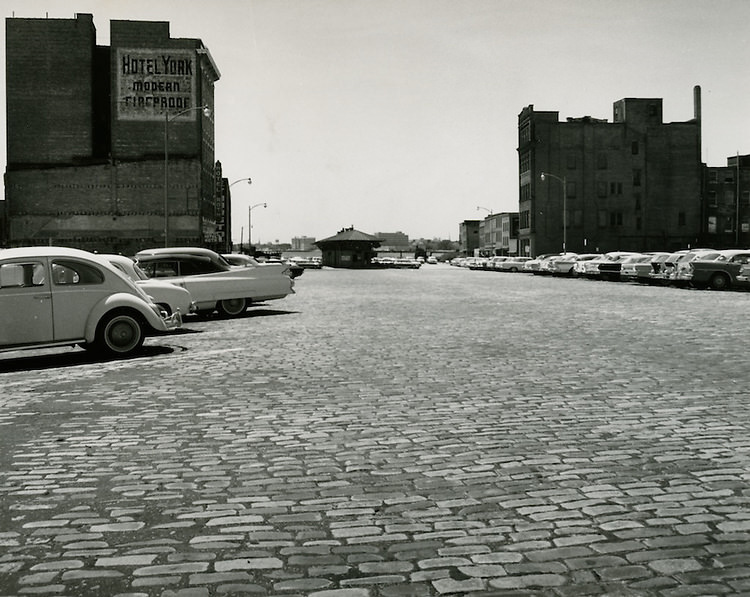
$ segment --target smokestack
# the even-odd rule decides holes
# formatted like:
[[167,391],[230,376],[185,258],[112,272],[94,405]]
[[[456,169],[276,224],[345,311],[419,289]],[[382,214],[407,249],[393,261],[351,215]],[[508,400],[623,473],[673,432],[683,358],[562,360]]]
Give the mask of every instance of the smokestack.
[[697,84],[694,88],[694,117],[696,121],[701,122],[701,87]]

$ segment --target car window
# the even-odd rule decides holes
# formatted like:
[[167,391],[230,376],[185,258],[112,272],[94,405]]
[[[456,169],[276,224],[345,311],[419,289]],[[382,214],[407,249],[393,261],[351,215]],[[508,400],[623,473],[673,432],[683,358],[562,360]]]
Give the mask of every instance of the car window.
[[17,287],[31,287],[44,285],[44,277],[45,269],[43,264],[39,262],[27,262],[25,263],[8,263],[0,265],[0,288]]
[[91,265],[76,261],[60,260],[55,260],[52,264],[52,281],[54,285],[73,285],[100,284],[104,282],[104,275],[100,270]]
[[176,260],[168,259],[164,260],[156,260],[144,262],[139,262],[138,265],[149,277],[174,277],[179,275],[178,264]]
[[180,269],[181,275],[193,275],[225,271],[221,266],[210,259],[199,257],[180,260]]

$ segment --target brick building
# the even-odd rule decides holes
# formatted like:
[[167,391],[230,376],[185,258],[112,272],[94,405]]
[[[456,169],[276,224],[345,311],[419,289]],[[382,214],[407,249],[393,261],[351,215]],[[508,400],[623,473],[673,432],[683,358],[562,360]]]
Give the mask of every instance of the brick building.
[[[558,112],[539,112],[531,105],[523,109],[518,118],[519,200],[519,232],[520,254],[531,255],[561,251],[565,240],[566,251],[586,252],[667,250],[697,245],[702,229],[702,183],[700,89],[694,89],[694,118],[685,122],[664,123],[662,117],[662,99],[626,98],[613,103],[613,122],[586,116],[559,121]],[[541,180],[542,172],[550,174]]]
[[701,245],[720,248],[750,248],[750,155],[737,155],[727,159],[727,165],[718,167],[710,166],[705,167],[704,186],[704,213]]
[[3,246],[58,244],[99,251],[131,253],[148,246],[181,245],[204,245],[224,249],[227,243],[228,190],[214,155],[214,85],[220,75],[207,49],[199,39],[171,39],[168,22],[110,21],[110,46],[98,46],[92,14],[77,14],[74,19],[6,18],[7,163],[5,177],[5,220],[0,240]]
[[479,232],[480,228],[480,220],[465,220],[459,224],[459,253],[464,256],[473,256],[475,249],[480,249],[481,245],[481,241]]
[[515,212],[501,212],[503,213],[490,214],[479,222],[479,250],[484,256],[507,255],[516,255],[518,248],[518,232],[519,214]]

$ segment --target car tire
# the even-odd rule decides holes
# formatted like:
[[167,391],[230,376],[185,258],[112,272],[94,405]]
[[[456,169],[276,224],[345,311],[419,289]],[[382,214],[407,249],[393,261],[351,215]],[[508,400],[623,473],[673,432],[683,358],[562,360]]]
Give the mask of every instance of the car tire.
[[717,273],[712,276],[710,280],[710,287],[715,290],[725,290],[729,288],[730,284],[730,281],[727,275],[721,273]]
[[217,303],[217,309],[222,316],[231,317],[237,317],[241,315],[246,311],[248,304],[247,299],[243,298],[231,299],[222,300]]
[[128,356],[141,348],[145,339],[144,327],[139,317],[129,312],[122,311],[106,315],[100,322],[97,328],[94,346],[97,350],[110,356]]

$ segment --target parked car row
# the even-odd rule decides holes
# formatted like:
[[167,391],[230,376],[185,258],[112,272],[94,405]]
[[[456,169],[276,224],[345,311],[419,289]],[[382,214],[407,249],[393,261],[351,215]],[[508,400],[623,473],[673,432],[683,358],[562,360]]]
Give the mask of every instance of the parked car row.
[[170,332],[182,326],[182,316],[191,313],[207,314],[216,311],[227,317],[238,317],[253,303],[284,298],[294,292],[291,268],[283,263],[248,263],[232,266],[221,255],[203,248],[181,247],[144,250],[131,259],[120,255],[100,255],[72,248],[43,246],[0,250],[0,350],[78,345],[82,347],[115,356],[130,355],[141,347],[146,336]]
[[642,283],[690,287],[704,289],[724,290],[729,288],[750,289],[750,249],[727,249],[721,250],[700,248],[679,250],[674,252],[653,252],[645,253],[617,251],[602,254],[592,253],[581,254],[573,253],[544,254],[532,259],[515,257],[465,258],[454,260],[450,264],[473,269],[496,271],[520,271],[537,275],[569,276],[612,281],[628,281]]
[[419,259],[407,257],[402,257],[398,258],[394,257],[374,257],[371,261],[372,265],[378,267],[408,269],[419,269],[424,262],[424,258]]
[[530,257],[495,256],[490,258],[482,257],[459,257],[452,259],[449,263],[453,266],[487,270],[514,272],[522,271],[526,262],[531,261]]

